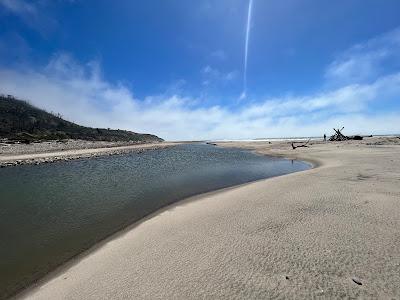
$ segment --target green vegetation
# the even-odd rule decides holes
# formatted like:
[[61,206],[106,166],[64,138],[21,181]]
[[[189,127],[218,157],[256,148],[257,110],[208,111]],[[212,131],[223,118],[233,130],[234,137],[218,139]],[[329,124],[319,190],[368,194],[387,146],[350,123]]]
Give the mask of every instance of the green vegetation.
[[147,142],[159,142],[164,140],[154,135],[148,134],[141,134],[123,130],[116,130],[86,127],[64,120],[60,115],[56,115],[35,107],[25,101],[17,99],[9,95],[0,95],[0,137],[27,143],[36,141],[68,139],[78,139],[96,141],[124,141]]

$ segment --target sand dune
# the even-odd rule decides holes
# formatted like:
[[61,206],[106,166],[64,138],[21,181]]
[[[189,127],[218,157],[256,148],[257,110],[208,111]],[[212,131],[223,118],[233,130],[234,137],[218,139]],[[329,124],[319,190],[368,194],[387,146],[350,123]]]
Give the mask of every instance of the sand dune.
[[236,298],[299,298],[326,297],[400,298],[400,147],[396,139],[389,139],[379,144],[374,140],[340,143],[314,143],[310,147],[293,150],[284,142],[269,144],[265,142],[249,143],[225,143],[224,146],[237,146],[255,149],[259,152],[303,159],[314,162],[318,167],[311,170],[265,180],[197,197],[191,201],[184,201],[131,228],[86,256],[65,268],[21,296],[30,299],[161,299]]

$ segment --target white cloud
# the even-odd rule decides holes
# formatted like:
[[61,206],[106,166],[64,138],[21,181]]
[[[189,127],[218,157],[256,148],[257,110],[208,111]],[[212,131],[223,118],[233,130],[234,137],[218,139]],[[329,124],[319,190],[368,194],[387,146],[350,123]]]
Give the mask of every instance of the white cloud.
[[337,84],[362,83],[375,79],[383,74],[388,67],[396,68],[400,67],[400,28],[396,28],[396,29],[377,37],[371,39],[363,43],[358,44],[352,47],[343,53],[329,65],[326,71],[325,76],[329,83]]
[[[368,108],[379,102],[392,101],[400,96],[400,73],[384,76],[369,84],[353,84],[329,91],[301,97],[287,97],[268,99],[237,108],[216,106],[204,107],[199,106],[200,100],[182,97],[177,94],[172,96],[158,95],[149,96],[144,99],[137,99],[129,88],[120,83],[115,84],[108,82],[102,78],[99,65],[94,62],[81,66],[66,54],[60,54],[53,57],[46,67],[39,69],[0,69],[0,93],[10,94],[30,100],[34,104],[50,111],[59,112],[67,119],[87,126],[127,129],[139,132],[150,132],[169,140],[218,139],[320,135],[331,132],[331,127],[346,126],[346,133],[357,133],[370,134],[400,132],[400,112],[385,113],[377,111],[371,114]],[[212,68],[207,68],[203,71],[211,72]]]

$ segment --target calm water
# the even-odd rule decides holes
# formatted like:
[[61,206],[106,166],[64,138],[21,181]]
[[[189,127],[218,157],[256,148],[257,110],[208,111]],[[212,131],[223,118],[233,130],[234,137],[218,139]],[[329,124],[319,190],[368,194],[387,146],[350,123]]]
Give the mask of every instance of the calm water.
[[35,166],[24,166],[0,169],[0,299],[40,277],[61,263],[94,244],[112,233],[162,207],[189,196],[221,188],[270,177],[307,169],[309,165],[302,162],[267,157],[236,149],[227,149],[201,144],[190,144],[161,150],[147,151],[143,153],[92,159],[86,159]]

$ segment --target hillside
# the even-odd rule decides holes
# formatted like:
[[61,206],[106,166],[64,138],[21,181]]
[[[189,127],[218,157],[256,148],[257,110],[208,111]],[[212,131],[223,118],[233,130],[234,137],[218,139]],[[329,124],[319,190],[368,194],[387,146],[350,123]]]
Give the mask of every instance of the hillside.
[[0,95],[0,138],[6,138],[10,140],[16,140],[26,142],[49,140],[72,139],[78,139],[96,141],[126,141],[149,142],[160,142],[164,140],[154,135],[148,134],[142,134],[129,131],[84,127],[62,119],[61,116],[52,114],[31,105],[25,101],[19,100],[11,96]]

